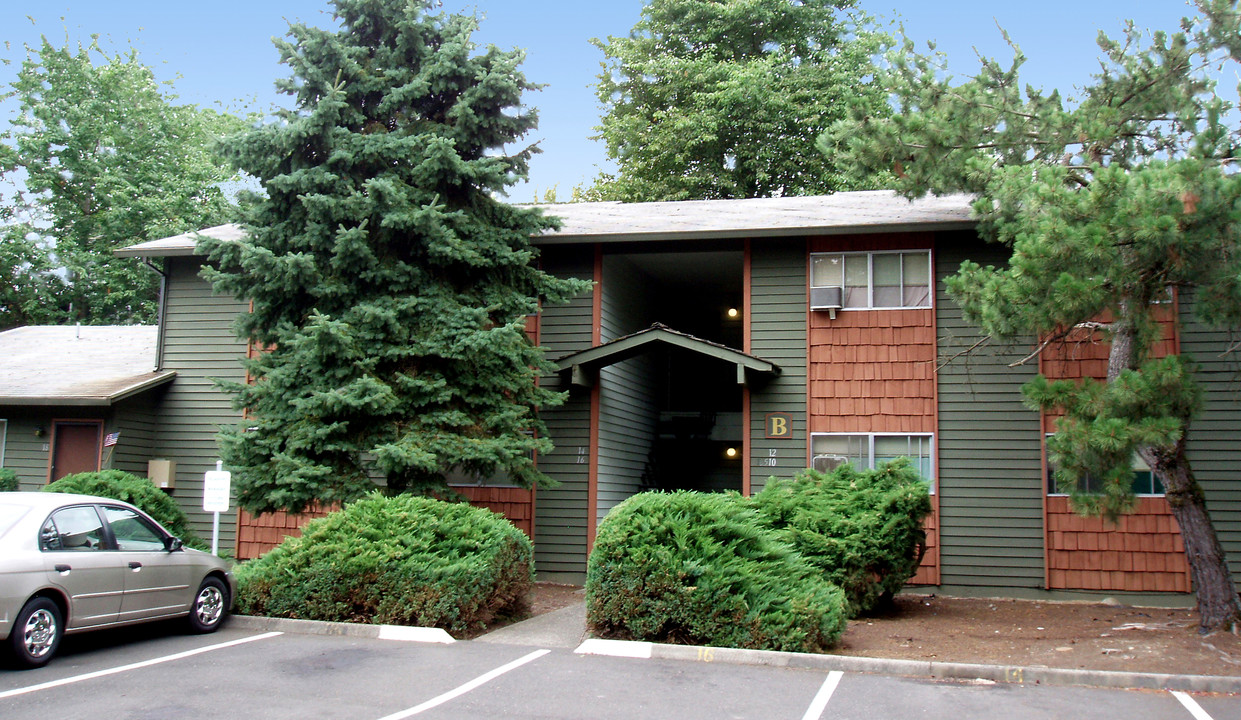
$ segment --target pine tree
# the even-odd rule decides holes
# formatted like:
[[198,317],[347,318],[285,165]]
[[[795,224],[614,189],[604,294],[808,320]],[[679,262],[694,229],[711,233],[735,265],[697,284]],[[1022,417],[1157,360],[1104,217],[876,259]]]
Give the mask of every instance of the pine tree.
[[536,113],[520,105],[523,91],[535,89],[517,69],[523,53],[473,45],[474,17],[430,12],[435,2],[402,0],[335,0],[336,30],[294,24],[278,47],[293,76],[277,86],[296,100],[296,109],[238,138],[226,151],[239,168],[259,179],[266,194],[247,207],[247,240],[202,244],[220,270],[209,274],[217,290],[252,302],[238,324],[239,334],[264,351],[247,364],[252,383],[226,386],[249,416],[243,425],[222,433],[223,456],[235,474],[241,504],[252,511],[300,510],[314,501],[332,503],[352,500],[374,488],[373,477],[382,477],[389,492],[429,493],[444,487],[444,473],[455,468],[482,477],[501,474],[526,487],[547,483],[531,456],[551,449],[538,410],[561,403],[563,396],[538,387],[536,379],[549,365],[525,333],[525,321],[543,302],[562,302],[584,286],[554,278],[538,270],[531,237],[554,225],[538,211],[513,207],[495,198],[526,173],[533,146],[511,155],[498,154],[536,125]]
[[1203,321],[1234,328],[1241,319],[1241,177],[1234,169],[1241,143],[1232,104],[1217,94],[1212,69],[1241,62],[1241,29],[1235,0],[1198,0],[1201,16],[1185,20],[1182,32],[1143,35],[1130,23],[1121,42],[1100,35],[1101,69],[1076,103],[1019,83],[1020,50],[1009,67],[986,59],[978,75],[954,85],[940,56],[919,56],[908,39],[882,76],[900,106],[893,117],[869,117],[863,108],[822,138],[819,146],[862,174],[891,169],[904,194],[975,192],[980,235],[1012,248],[1009,265],[997,268],[966,262],[947,285],[969,319],[997,338],[1039,337],[1035,353],[1079,329],[1100,330],[1111,345],[1105,382],[1032,381],[1023,389],[1028,405],[1065,413],[1048,447],[1061,484],[1071,488],[1087,474],[1104,482],[1100,495],[1073,494],[1079,509],[1114,516],[1131,506],[1132,459],[1136,452],[1157,475],[1182,533],[1203,628],[1235,627],[1241,617],[1241,602],[1186,452],[1186,437],[1201,400],[1190,360],[1180,357],[1152,358],[1157,308],[1172,287],[1194,306]]
[[605,111],[597,128],[620,172],[614,177],[601,177],[595,184],[603,197],[631,202],[806,195],[873,187],[876,180],[870,176],[852,183],[839,174],[832,160],[814,151],[815,137],[845,114],[847,100],[862,103],[871,113],[883,113],[887,98],[867,77],[873,72],[872,59],[888,38],[868,28],[865,16],[854,10],[855,0],[650,0],[629,36],[592,41],[606,54],[596,91]]

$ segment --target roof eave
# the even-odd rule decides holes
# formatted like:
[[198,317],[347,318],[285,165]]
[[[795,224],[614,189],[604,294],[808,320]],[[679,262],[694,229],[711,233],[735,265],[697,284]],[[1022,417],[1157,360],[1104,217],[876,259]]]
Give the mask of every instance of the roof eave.
[[533,245],[540,246],[563,245],[587,242],[611,243],[616,242],[649,242],[687,240],[737,239],[754,238],[869,234],[874,233],[945,231],[969,230],[976,227],[976,222],[971,220],[936,222],[917,222],[838,226],[815,226],[780,228],[762,228],[715,230],[675,230],[652,232],[614,233],[587,233],[565,234],[554,232],[533,238]]
[[130,385],[108,395],[71,395],[49,396],[0,396],[0,406],[37,406],[108,407],[122,400],[142,393],[172,381],[176,376],[176,371],[168,370],[141,382]]
[[159,248],[143,248],[140,246],[133,246],[131,247],[118,249],[113,251],[113,255],[117,257],[185,257],[200,256],[194,247],[178,247],[161,249]]

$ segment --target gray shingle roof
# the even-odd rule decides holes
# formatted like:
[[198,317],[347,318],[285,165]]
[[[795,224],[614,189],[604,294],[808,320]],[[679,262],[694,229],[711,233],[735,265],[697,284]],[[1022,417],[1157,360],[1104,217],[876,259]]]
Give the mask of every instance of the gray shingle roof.
[[157,328],[152,326],[29,326],[0,333],[0,405],[49,405],[106,406],[131,395],[170,381],[176,376],[175,370],[155,372]]
[[540,237],[538,244],[578,242],[588,239],[604,241],[697,239],[828,234],[850,234],[935,229],[966,229],[975,226],[970,211],[971,195],[929,196],[911,202],[890,191],[857,191],[825,196],[643,203],[604,202],[539,206],[548,214],[562,218],[561,230]]
[[[562,228],[535,239],[538,245],[591,241],[670,240],[907,231],[968,229],[974,226],[970,210],[971,195],[928,196],[911,202],[890,191],[857,191],[825,196],[641,203],[598,202],[535,206],[562,219]],[[198,234],[233,241],[244,234],[238,225],[225,225],[127,247],[115,252],[120,256],[193,256]]]

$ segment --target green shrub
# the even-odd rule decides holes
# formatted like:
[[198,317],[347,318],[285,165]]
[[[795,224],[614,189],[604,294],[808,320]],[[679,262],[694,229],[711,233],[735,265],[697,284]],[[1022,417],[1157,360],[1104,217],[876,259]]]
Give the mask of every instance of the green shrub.
[[190,531],[187,517],[175,500],[148,479],[119,470],[104,470],[68,475],[44,487],[43,491],[101,496],[120,500],[136,506],[155,520],[169,532],[178,537],[188,546],[206,549],[207,545]]
[[843,594],[787,545],[760,528],[754,511],[744,506],[735,495],[682,492],[637,494],[614,508],[601,523],[589,562],[586,588],[588,623],[597,634],[653,641],[774,650],[819,651],[836,643],[845,626]]
[[440,627],[457,634],[485,627],[495,616],[521,611],[533,581],[533,549],[528,537],[501,516],[481,508],[409,495],[387,497],[375,493],[304,526],[302,537],[290,538],[260,558],[244,563],[238,570],[238,612],[305,619]]
[[11,491],[17,491],[19,486],[16,472],[10,469],[4,468],[0,468],[0,492]]
[[748,501],[768,528],[822,571],[824,577],[845,592],[851,617],[871,610],[881,598],[893,596],[915,574],[925,548],[924,518],[932,511],[928,487],[906,460],[900,459],[874,470],[857,470],[848,464],[826,474],[808,470],[791,480],[772,479],[765,489]]

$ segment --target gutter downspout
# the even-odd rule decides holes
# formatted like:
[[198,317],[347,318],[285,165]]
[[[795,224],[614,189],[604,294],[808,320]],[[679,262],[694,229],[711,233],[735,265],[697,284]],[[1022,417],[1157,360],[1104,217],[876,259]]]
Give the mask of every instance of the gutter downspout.
[[154,371],[159,371],[163,369],[164,344],[166,305],[166,288],[168,277],[167,273],[154,265],[149,258],[143,257],[141,263],[160,276],[159,298],[157,309],[157,340],[156,355]]

